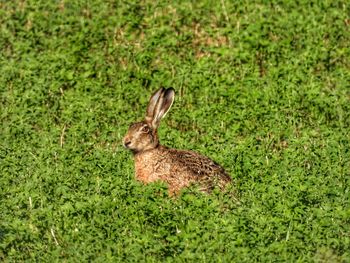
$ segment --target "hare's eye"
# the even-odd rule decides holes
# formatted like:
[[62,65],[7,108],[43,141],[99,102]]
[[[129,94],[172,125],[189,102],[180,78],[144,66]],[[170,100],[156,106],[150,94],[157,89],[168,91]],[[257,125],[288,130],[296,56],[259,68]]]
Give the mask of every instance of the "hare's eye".
[[148,133],[150,130],[151,129],[147,126],[143,126],[145,127],[142,127],[141,131],[145,133]]

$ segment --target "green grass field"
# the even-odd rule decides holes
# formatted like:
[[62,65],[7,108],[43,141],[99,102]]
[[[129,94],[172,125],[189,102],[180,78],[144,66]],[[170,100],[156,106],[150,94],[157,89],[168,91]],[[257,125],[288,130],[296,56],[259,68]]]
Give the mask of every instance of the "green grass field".
[[[350,262],[350,5],[344,1],[227,1],[117,1],[17,0],[0,2],[0,261],[9,262],[126,262]],[[176,88],[175,103],[160,127],[161,142],[171,147],[198,151],[216,160],[229,172],[235,183],[236,198],[227,193],[200,194],[195,188],[187,189],[177,198],[169,198],[165,184],[157,183],[145,186],[135,180],[132,155],[122,147],[121,141],[130,123],[143,118],[149,96],[161,86]]]

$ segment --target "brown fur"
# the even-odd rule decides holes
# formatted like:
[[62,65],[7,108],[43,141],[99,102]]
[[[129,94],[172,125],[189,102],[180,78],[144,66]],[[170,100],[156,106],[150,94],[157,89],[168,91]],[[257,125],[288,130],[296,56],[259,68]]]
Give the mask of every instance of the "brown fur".
[[124,139],[124,145],[132,151],[134,155],[136,179],[146,184],[159,180],[166,182],[169,187],[169,195],[178,194],[181,189],[195,183],[199,185],[201,191],[209,192],[217,185],[221,190],[232,180],[223,168],[207,157],[192,151],[171,149],[159,144],[157,130],[159,123],[171,106],[174,98],[174,92],[171,88],[166,90],[162,88],[155,93],[151,98],[147,109],[145,121],[135,123],[131,125]]

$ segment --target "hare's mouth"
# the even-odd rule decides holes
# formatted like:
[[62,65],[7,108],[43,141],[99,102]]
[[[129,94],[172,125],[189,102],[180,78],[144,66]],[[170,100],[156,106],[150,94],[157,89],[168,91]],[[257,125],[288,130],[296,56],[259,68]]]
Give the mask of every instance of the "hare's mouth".
[[123,144],[124,147],[129,150],[133,152],[134,153],[138,152],[137,146],[136,148],[135,145],[130,141],[124,141]]
[[127,138],[124,138],[123,142],[123,146],[128,149],[131,149],[132,143],[131,139]]
[[131,142],[126,142],[128,143],[123,143],[123,147],[124,145],[125,149],[130,150],[133,154],[137,154],[139,151],[139,149],[138,148],[133,146]]
[[123,144],[125,148],[128,148],[129,150],[131,142],[129,140],[128,142],[124,142],[124,144]]

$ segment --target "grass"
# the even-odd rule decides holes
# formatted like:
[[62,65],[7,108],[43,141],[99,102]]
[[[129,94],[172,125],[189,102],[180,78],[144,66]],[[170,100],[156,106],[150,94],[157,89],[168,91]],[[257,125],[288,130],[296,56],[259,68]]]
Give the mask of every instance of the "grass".
[[[121,261],[268,262],[350,262],[350,48],[350,9],[346,1],[281,1],[277,3],[266,1],[148,1],[45,1],[0,1],[0,129],[0,260],[7,262],[19,261],[116,262]],[[161,141],[168,146],[199,151],[221,163],[234,179],[239,202],[222,193],[203,195],[189,188],[178,199],[168,198],[165,185],[158,183],[145,186],[134,180],[132,155],[122,148],[121,140],[131,122],[142,119],[149,95],[160,86],[174,87],[177,94],[174,105],[160,128]]]

